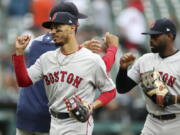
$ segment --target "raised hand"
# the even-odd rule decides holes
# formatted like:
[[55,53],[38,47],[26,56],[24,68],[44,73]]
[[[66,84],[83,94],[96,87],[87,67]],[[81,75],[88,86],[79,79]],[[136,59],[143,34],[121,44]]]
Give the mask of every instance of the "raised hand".
[[91,41],[87,41],[82,44],[83,46],[95,53],[101,53],[102,51],[102,46],[100,42],[101,41],[95,40],[89,40]]
[[123,69],[127,69],[128,67],[129,66],[133,63],[136,58],[133,54],[129,53],[127,53],[123,55],[120,59],[120,68]]
[[111,45],[118,46],[119,44],[119,38],[118,37],[114,35],[109,33],[108,31],[105,36],[104,41],[107,46],[107,47]]
[[17,38],[15,43],[16,55],[23,55],[24,53],[24,51],[28,44],[31,39],[31,36],[27,35],[23,35],[18,37]]

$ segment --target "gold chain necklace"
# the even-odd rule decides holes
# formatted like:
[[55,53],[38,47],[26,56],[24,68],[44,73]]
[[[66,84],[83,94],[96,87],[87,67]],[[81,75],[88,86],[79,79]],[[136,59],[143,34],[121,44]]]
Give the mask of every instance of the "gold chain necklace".
[[[76,55],[77,51],[75,53],[65,56],[67,55],[65,55],[60,51],[61,52],[57,51],[56,56],[57,61],[59,66],[64,66],[70,63],[72,60]],[[64,57],[62,60],[59,58]],[[58,54],[58,52],[59,52],[59,53]]]

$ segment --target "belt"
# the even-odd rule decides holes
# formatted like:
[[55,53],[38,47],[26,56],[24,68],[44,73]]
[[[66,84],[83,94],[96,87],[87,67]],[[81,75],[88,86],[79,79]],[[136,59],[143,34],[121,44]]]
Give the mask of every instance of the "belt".
[[52,110],[50,110],[51,115],[55,117],[56,118],[61,119],[65,119],[70,118],[70,117],[69,113],[61,112],[56,112]]
[[176,114],[172,114],[160,115],[155,115],[151,113],[149,113],[150,115],[157,119],[162,120],[168,120],[175,119],[176,118]]

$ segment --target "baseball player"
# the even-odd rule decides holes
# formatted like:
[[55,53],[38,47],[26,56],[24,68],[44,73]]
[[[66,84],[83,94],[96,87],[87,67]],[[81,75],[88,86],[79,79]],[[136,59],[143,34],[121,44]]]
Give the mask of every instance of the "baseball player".
[[[16,55],[13,56],[13,60],[19,86],[24,87],[31,85],[37,81],[43,78],[44,82],[47,96],[49,101],[48,105],[51,113],[51,125],[50,134],[54,135],[57,134],[92,134],[93,124],[93,120],[90,116],[88,122],[84,123],[79,122],[70,116],[67,111],[65,103],[63,101],[64,97],[71,97],[72,95],[76,95],[91,106],[90,110],[93,110],[106,104],[114,98],[116,93],[114,84],[107,74],[106,71],[105,65],[101,58],[97,55],[89,51],[85,48],[79,48],[75,37],[76,27],[78,20],[75,16],[67,12],[59,12],[54,14],[51,20],[47,22],[43,23],[43,26],[51,30],[52,38],[57,46],[60,47],[54,51],[50,51],[40,56],[36,62],[31,67],[26,70],[23,60],[23,56],[24,50],[29,42],[30,38],[29,36],[21,36],[17,38],[16,43]],[[106,42],[108,45],[113,44],[118,44],[118,39],[115,35],[107,34],[106,38]],[[93,102],[96,87],[100,90],[102,94]]]
[[[17,106],[16,124],[17,128],[16,135],[48,135],[50,127],[50,115],[49,110],[47,105],[48,101],[47,97],[45,93],[43,81],[41,80],[33,85],[28,87],[21,88],[20,93],[20,97]],[[27,61],[28,67],[35,63],[36,59],[44,53],[48,51],[55,50],[56,48],[52,40],[50,32],[45,34],[33,40],[31,44],[27,46],[30,46],[26,54]],[[67,11],[81,19],[85,18],[86,16],[80,13],[79,13],[77,8],[73,3],[69,2],[62,2],[58,4],[51,10],[50,15],[51,18],[56,12],[60,12]],[[115,59],[115,55],[117,50],[117,46],[111,45],[110,45],[107,50],[107,51],[106,55],[102,58],[104,61],[106,65],[108,73],[110,71]],[[99,48],[100,45],[98,41],[88,41],[83,44],[83,45],[89,49],[94,50],[99,53],[100,46]]]
[[[125,93],[131,90],[135,85],[140,84],[145,88],[146,106],[148,113],[144,127],[142,131],[141,135],[179,135],[180,131],[180,95],[179,97],[180,91],[179,87],[180,85],[180,78],[179,74],[180,70],[180,54],[179,50],[174,47],[174,42],[176,35],[176,27],[172,21],[168,19],[165,18],[156,20],[154,24],[149,32],[141,33],[150,35],[150,45],[152,53],[145,54],[137,60],[135,62],[131,69],[127,73],[127,68],[134,62],[135,58],[132,54],[128,53],[122,56],[120,60],[120,68],[116,80],[117,89],[119,93]],[[156,85],[157,87],[151,89],[146,89],[146,87],[151,85]],[[154,73],[149,76],[144,77],[145,73],[147,76],[147,73]],[[142,85],[146,81],[150,83],[146,86]],[[156,77],[159,73],[159,77],[157,79]],[[151,81],[154,77],[153,84]],[[161,85],[158,86],[159,82]]]

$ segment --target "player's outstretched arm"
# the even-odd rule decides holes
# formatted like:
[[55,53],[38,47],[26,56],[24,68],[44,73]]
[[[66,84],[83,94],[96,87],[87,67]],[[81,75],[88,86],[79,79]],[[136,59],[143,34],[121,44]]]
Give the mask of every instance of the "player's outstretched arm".
[[108,71],[109,73],[115,61],[115,58],[119,43],[119,38],[116,36],[107,32],[104,38],[104,42],[106,46],[107,46],[105,52],[106,50],[106,53],[102,58],[105,63],[107,69],[107,73]]
[[15,44],[16,54],[12,56],[13,63],[16,77],[18,85],[21,87],[26,87],[32,85],[32,82],[29,76],[28,75],[25,64],[24,57],[24,53],[25,49],[27,46],[31,38],[31,37],[27,35],[22,35],[24,36],[19,36],[16,40]]
[[120,59],[120,66],[119,71],[116,78],[116,83],[117,91],[120,93],[125,93],[130,91],[133,87],[137,85],[137,83],[132,80],[132,79],[127,76],[127,70],[130,65],[134,62],[135,58],[136,57],[131,54],[131,53],[127,53],[123,55]]
[[105,54],[102,58],[106,66],[107,72],[111,72],[110,71],[115,61],[115,58],[118,47],[119,41],[118,37],[112,34],[108,33],[107,32],[104,38],[103,38],[105,46],[103,46],[101,42],[97,40],[93,40],[87,41],[82,44],[83,47],[85,47],[95,53],[98,53],[105,52]]
[[82,46],[90,50],[94,53],[100,53],[104,50],[102,50],[102,46],[100,42],[101,41],[96,40],[92,39],[94,40],[85,41],[81,46]]

